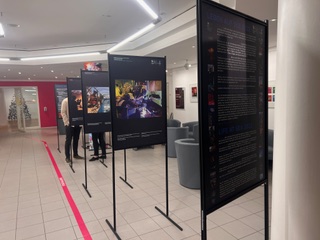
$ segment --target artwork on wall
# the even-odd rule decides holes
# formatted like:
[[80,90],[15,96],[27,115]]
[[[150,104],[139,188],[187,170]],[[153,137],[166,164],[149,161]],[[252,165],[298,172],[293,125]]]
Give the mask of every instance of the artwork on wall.
[[196,83],[194,84],[190,84],[189,88],[190,98],[190,102],[194,102],[194,103],[198,102],[198,92],[197,85]]
[[275,86],[275,81],[269,81],[268,84],[268,107],[270,108],[274,108],[275,100],[276,87]]
[[178,88],[175,88],[175,92],[176,104],[176,108],[179,109],[184,109],[184,88],[180,87],[176,87]]

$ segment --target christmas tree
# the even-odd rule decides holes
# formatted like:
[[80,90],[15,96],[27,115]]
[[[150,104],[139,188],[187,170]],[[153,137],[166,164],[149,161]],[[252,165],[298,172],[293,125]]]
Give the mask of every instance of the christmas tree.
[[[9,108],[8,120],[17,120],[17,105],[16,100],[14,95],[13,98],[11,101]],[[23,97],[21,97],[21,106],[23,110],[23,115],[24,113],[25,120],[30,120],[31,118],[31,114],[29,112],[28,106],[27,106]]]

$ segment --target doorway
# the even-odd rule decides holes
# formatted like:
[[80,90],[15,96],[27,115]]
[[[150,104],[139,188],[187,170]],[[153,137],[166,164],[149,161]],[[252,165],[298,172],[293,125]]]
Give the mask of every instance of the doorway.
[[3,100],[0,104],[0,112],[4,113],[0,121],[0,126],[5,126],[10,131],[25,131],[28,129],[40,128],[40,123],[38,97],[38,91],[37,87],[0,87],[0,96]]

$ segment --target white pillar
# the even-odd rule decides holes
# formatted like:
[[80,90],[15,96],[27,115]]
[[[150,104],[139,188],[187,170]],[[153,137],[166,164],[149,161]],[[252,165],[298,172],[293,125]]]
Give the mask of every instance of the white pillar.
[[2,88],[0,88],[0,127],[7,126],[8,124],[6,110],[5,100],[4,93]]
[[320,107],[320,30],[319,26],[320,20],[320,0],[279,0],[278,12],[277,75],[277,82],[275,112],[275,130],[273,174],[271,240],[320,240]]

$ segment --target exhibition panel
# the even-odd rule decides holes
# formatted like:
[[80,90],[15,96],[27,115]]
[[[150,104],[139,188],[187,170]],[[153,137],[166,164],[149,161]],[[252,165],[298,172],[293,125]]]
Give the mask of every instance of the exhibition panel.
[[67,78],[67,88],[68,96],[69,102],[68,100],[69,114],[69,121],[72,126],[77,125],[83,125],[83,111],[82,90],[82,86],[81,79],[79,78]]
[[82,87],[83,114],[84,118],[84,129],[85,133],[106,132],[111,132],[111,119],[110,100],[109,77],[108,72],[102,71],[81,71]]
[[202,212],[206,215],[225,205],[256,187],[267,182],[268,178],[267,171],[267,136],[266,132],[267,126],[267,80],[268,24],[213,2],[202,0],[198,0],[198,13],[199,87],[199,105],[200,135],[201,175]]
[[116,150],[166,143],[166,59],[157,57],[144,57],[117,55],[109,55],[109,68],[110,78],[112,122],[113,122],[112,131],[113,148]]

